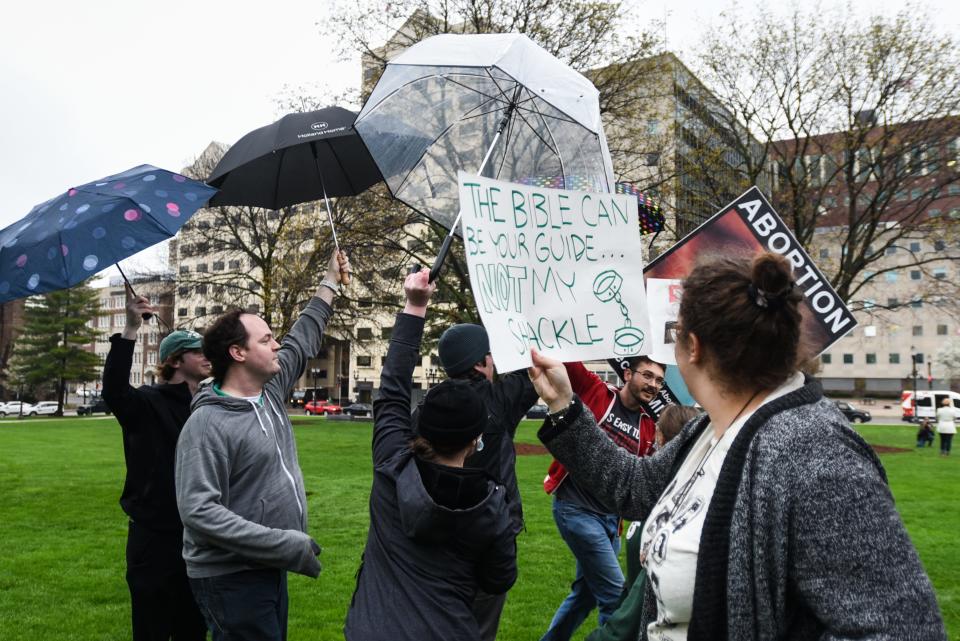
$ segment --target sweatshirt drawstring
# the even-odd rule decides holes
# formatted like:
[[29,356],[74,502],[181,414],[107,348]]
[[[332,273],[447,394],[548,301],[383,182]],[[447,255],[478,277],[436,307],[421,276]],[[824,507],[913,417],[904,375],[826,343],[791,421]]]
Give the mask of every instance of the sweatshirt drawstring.
[[[292,475],[285,464],[280,447],[275,425],[269,414],[267,417],[274,435],[274,440],[278,455],[280,464],[282,469],[292,486],[299,513],[301,518],[303,517],[303,507],[299,497],[296,484]],[[265,435],[267,434],[263,423],[260,416],[256,402],[250,401],[256,415],[259,423]],[[272,414],[277,415],[268,395],[265,392],[262,397]]]

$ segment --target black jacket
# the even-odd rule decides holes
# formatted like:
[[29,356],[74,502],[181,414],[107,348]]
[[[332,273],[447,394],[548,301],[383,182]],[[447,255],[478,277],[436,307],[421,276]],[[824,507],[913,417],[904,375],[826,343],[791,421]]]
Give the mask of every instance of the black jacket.
[[370,500],[370,528],[352,602],[348,612],[344,631],[346,639],[367,641],[377,639],[424,641],[432,639],[479,640],[479,632],[471,607],[478,587],[489,593],[505,593],[516,580],[515,532],[508,513],[504,488],[478,470],[449,468],[416,460],[408,446],[412,436],[410,406],[412,374],[418,360],[424,319],[399,313],[381,376],[380,394],[374,405],[373,463],[374,477]]
[[120,501],[122,509],[134,521],[151,529],[172,531],[181,530],[182,526],[175,499],[174,468],[176,443],[181,430],[189,415],[191,395],[187,384],[162,384],[133,388],[129,383],[135,341],[122,338],[119,333],[110,337],[111,347],[104,365],[102,398],[119,421],[122,431],[127,475]]
[[506,489],[510,515],[516,532],[522,531],[523,525],[522,505],[516,474],[516,455],[514,439],[519,422],[532,405],[537,401],[538,395],[525,370],[498,376],[494,382],[483,379],[473,381],[473,389],[482,396],[489,413],[489,423],[483,434],[484,448],[467,459],[466,465],[484,470]]

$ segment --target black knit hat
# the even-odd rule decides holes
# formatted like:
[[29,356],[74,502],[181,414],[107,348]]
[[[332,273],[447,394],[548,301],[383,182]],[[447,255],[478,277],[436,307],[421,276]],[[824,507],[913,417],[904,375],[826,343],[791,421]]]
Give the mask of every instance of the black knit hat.
[[438,344],[439,357],[442,365],[448,376],[457,376],[471,370],[474,365],[484,360],[485,356],[490,352],[489,339],[486,331],[483,326],[472,324],[457,324],[447,329],[442,335]]
[[461,445],[465,446],[482,433],[487,424],[487,412],[483,399],[473,390],[469,381],[453,379],[444,381],[430,389],[427,393],[419,412],[418,433],[430,443],[455,447]]

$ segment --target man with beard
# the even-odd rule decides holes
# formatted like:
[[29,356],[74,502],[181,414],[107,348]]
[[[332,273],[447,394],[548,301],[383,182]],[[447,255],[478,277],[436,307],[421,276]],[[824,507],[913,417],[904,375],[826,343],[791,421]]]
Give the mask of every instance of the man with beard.
[[[558,462],[554,460],[544,481],[544,489],[554,496],[553,513],[559,532],[576,559],[576,575],[569,594],[557,610],[542,641],[567,641],[595,607],[599,607],[599,626],[616,610],[624,579],[617,559],[620,545],[618,514],[612,514],[588,491],[577,483]],[[665,367],[643,355],[630,359],[623,373],[625,383],[621,389],[606,383],[579,363],[566,363],[573,390],[593,413],[598,425],[616,445],[639,457],[649,453],[656,437],[655,422],[645,405],[654,399],[664,383]]]

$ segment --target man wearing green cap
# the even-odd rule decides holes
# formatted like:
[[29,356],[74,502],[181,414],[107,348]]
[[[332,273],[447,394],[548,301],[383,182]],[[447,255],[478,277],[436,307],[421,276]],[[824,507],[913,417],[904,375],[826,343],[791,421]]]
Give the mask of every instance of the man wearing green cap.
[[145,314],[157,313],[144,296],[132,297],[128,290],[126,326],[121,334],[114,334],[104,368],[102,397],[121,425],[127,474],[120,503],[129,520],[127,546],[127,580],[131,596],[133,640],[200,640],[206,638],[206,625],[191,593],[182,556],[183,528],[176,505],[174,478],[175,447],[181,430],[189,415],[191,400],[200,382],[209,376],[210,364],[201,352],[201,335],[192,331],[177,330],[163,339],[159,349],[160,363],[157,369],[162,383],[134,388],[129,383],[136,339]]

